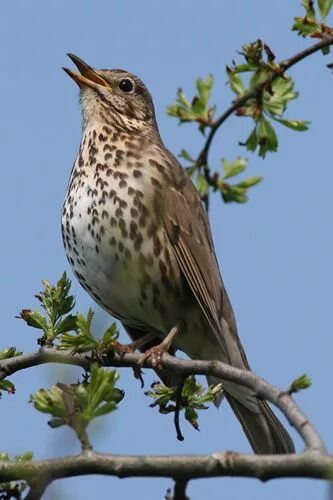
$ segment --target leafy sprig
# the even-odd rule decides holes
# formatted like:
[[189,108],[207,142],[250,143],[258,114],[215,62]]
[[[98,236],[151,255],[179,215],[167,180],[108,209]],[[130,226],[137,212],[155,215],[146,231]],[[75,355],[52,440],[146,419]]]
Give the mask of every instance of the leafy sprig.
[[205,79],[198,78],[196,81],[197,94],[193,97],[191,101],[188,100],[182,88],[180,88],[177,93],[177,101],[167,108],[167,114],[170,116],[177,117],[181,123],[192,122],[198,122],[200,132],[204,133],[205,129],[213,125],[213,118],[215,110],[215,106],[210,106],[209,103],[214,80],[212,75],[208,75]]
[[[278,137],[273,125],[272,120],[296,131],[304,131],[308,129],[309,122],[300,120],[291,120],[284,118],[284,114],[290,101],[294,100],[298,97],[298,93],[294,91],[294,82],[292,78],[284,75],[281,67],[275,61],[275,56],[270,48],[260,40],[243,46],[241,54],[245,60],[236,66],[235,62],[232,67],[226,67],[230,86],[238,98],[257,88],[258,89],[254,96],[247,100],[245,104],[236,111],[237,116],[249,117],[254,121],[255,125],[246,141],[239,144],[253,152],[257,151],[259,156],[264,158],[268,152],[275,152],[278,148]],[[248,85],[245,85],[244,74],[248,76]]]
[[[208,409],[207,403],[213,403],[218,399],[222,392],[222,384],[211,385],[207,390],[197,382],[194,376],[189,376],[186,380],[183,386],[180,403],[180,411],[184,411],[185,419],[197,430],[199,430],[198,419],[198,411]],[[162,383],[157,382],[152,384],[151,389],[145,394],[155,400],[149,407],[159,407],[159,412],[163,414],[173,413],[176,411],[177,389],[163,385]]]
[[84,449],[91,447],[86,430],[91,421],[97,417],[108,414],[116,409],[118,404],[124,398],[124,392],[114,386],[120,377],[115,370],[108,371],[94,363],[91,366],[89,381],[84,380],[83,382],[69,385],[60,383],[48,390],[42,389],[31,395],[30,400],[37,410],[51,415],[52,417],[48,423],[53,428],[57,428],[66,424],[74,430]]
[[75,305],[75,299],[70,293],[71,282],[64,273],[60,280],[55,285],[51,285],[47,280],[43,280],[44,289],[36,296],[45,312],[45,315],[39,311],[35,311],[28,309],[22,309],[20,316],[30,326],[43,331],[42,337],[37,342],[42,345],[51,346],[55,345],[60,349],[67,349],[71,350],[73,354],[93,351],[99,358],[103,355],[111,356],[113,353],[113,346],[118,337],[118,331],[114,322],[104,333],[101,339],[96,339],[91,330],[94,313],[90,308],[86,316],[80,313],[74,314],[72,312]]
[[[328,35],[333,35],[333,28],[329,26],[326,22],[333,5],[333,0],[317,0],[316,7],[314,0],[302,0],[301,3],[305,10],[305,15],[296,17],[294,19],[294,23],[291,29],[295,31],[304,38],[309,36],[313,38],[317,38],[321,39]],[[329,46],[322,50],[324,54],[329,54]]]
[[86,352],[90,351],[94,351],[97,355],[99,357],[103,355],[113,355],[113,347],[118,338],[118,331],[115,323],[111,324],[109,328],[104,333],[101,339],[96,339],[91,332],[91,327],[94,314],[90,308],[86,317],[79,313],[77,314],[76,327],[74,332],[67,332],[60,335],[58,347],[60,349],[68,349],[72,350],[73,354]]
[[43,280],[44,289],[36,296],[45,312],[45,315],[38,311],[34,311],[29,309],[23,309],[19,315],[28,325],[37,329],[42,330],[43,334],[38,341],[40,345],[52,346],[57,336],[68,331],[76,329],[77,316],[69,313],[73,310],[75,304],[75,300],[73,296],[69,294],[71,283],[65,272],[55,286],[51,285],[48,281]]
[[[210,192],[220,192],[224,201],[242,203],[248,200],[247,190],[261,181],[259,177],[252,177],[234,185],[225,182],[218,171],[214,171],[208,163],[208,152],[217,130],[231,114],[249,118],[254,122],[254,126],[245,141],[238,143],[249,151],[257,153],[263,159],[267,154],[278,151],[279,142],[275,124],[300,132],[308,130],[309,121],[289,118],[285,114],[290,103],[298,97],[298,93],[294,90],[295,84],[294,80],[285,74],[286,70],[307,56],[320,49],[324,55],[328,53],[332,42],[333,28],[327,24],[327,18],[332,9],[333,0],[317,0],[316,6],[314,0],[302,0],[302,4],[305,10],[305,16],[295,18],[293,29],[304,37],[318,38],[325,42],[319,47],[315,46],[277,64],[273,50],[260,39],[243,46],[240,54],[243,58],[237,65],[234,61],[226,69],[229,86],[236,97],[231,106],[219,117],[215,116],[216,107],[209,104],[214,79],[209,75],[206,79],[196,80],[197,94],[190,102],[183,90],[179,89],[176,102],[167,108],[167,114],[178,118],[181,123],[193,122],[199,124],[200,131],[204,133],[208,129],[207,139],[198,157],[194,158],[188,151],[182,150],[180,156],[188,162],[186,170],[193,179],[204,203],[208,209]],[[328,68],[332,69],[333,65],[328,63]]]

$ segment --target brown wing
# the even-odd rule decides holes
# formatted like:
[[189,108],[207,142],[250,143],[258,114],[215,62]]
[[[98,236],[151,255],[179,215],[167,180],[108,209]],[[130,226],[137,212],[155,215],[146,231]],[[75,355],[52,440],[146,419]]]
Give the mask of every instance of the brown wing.
[[166,161],[168,167],[165,171],[166,178],[163,208],[160,213],[169,238],[173,246],[178,263],[194,295],[225,354],[226,360],[231,361],[226,343],[222,333],[222,318],[224,317],[228,324],[232,335],[239,348],[244,364],[248,366],[246,358],[238,337],[236,324],[232,308],[222,282],[214,249],[210,227],[207,215],[199,196],[191,181],[175,158],[170,154]]

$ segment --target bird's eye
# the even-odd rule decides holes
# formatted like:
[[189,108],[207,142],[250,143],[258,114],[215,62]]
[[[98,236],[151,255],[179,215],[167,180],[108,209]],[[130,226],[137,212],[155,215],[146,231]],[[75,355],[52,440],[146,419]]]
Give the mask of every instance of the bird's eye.
[[120,90],[127,93],[132,92],[134,89],[134,85],[132,81],[133,80],[128,79],[124,79],[120,81],[119,86]]

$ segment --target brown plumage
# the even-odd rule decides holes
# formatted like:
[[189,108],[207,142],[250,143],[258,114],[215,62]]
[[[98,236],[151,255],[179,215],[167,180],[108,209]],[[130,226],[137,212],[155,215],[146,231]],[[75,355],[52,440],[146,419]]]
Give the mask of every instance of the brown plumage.
[[[151,96],[141,80],[129,73],[121,70],[95,70],[75,56],[70,55],[81,73],[67,72],[80,86],[83,118],[83,136],[64,204],[62,223],[66,252],[74,272],[84,287],[101,306],[121,321],[131,337],[136,340],[148,332],[155,335],[152,345],[161,341],[174,326],[181,324],[181,329],[173,344],[175,350],[180,349],[194,359],[217,359],[237,367],[250,370],[249,364],[239,338],[234,314],[219,271],[207,214],[192,183],[176,159],[164,146],[158,131]],[[289,453],[294,451],[294,445],[289,435],[265,401],[260,400],[248,389],[231,382],[224,382],[225,394],[255,453]],[[215,378],[208,378],[209,382],[216,382]]]

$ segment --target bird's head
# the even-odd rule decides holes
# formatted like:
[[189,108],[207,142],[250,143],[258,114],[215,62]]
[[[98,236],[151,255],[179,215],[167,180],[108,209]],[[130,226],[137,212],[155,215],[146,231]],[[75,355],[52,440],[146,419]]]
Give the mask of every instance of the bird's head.
[[76,82],[80,89],[80,93],[84,128],[97,122],[106,123],[123,131],[134,131],[157,132],[154,107],[150,93],[142,81],[136,76],[126,71],[118,69],[104,70],[97,70],[91,67],[77,56],[72,54],[67,54],[74,63],[79,71],[78,74],[67,68],[63,68],[66,73]]

